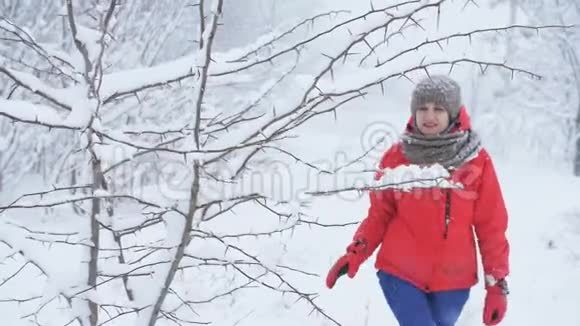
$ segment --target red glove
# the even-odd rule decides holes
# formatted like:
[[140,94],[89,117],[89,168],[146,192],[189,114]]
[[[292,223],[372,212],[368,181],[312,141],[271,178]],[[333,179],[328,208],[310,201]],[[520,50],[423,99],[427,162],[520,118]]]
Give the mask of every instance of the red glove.
[[356,240],[347,247],[347,253],[340,258],[338,260],[332,267],[327,275],[326,282],[327,287],[331,289],[335,284],[338,278],[346,274],[352,279],[358,271],[360,266],[367,258],[367,245],[365,240]]
[[505,315],[507,308],[507,295],[509,292],[507,286],[506,280],[499,280],[495,285],[486,287],[487,292],[485,300],[485,305],[483,315],[483,321],[485,325],[498,325],[503,319]]

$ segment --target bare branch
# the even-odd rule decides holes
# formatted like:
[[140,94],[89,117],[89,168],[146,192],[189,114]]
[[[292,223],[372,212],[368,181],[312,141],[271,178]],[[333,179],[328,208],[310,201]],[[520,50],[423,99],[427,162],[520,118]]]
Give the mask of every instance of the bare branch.
[[[235,150],[239,150],[252,147],[259,146],[266,142],[263,140],[253,142],[249,142],[244,144],[220,148],[196,149],[176,149],[161,147],[159,146],[167,145],[180,140],[184,139],[184,136],[180,136],[170,142],[165,142],[158,145],[150,146],[143,145],[139,145],[127,140],[120,139],[105,133],[99,131],[99,135],[103,136],[103,137],[116,142],[122,144],[141,150],[149,152],[165,152],[177,154],[181,155],[188,154],[213,154],[230,153]],[[279,140],[283,138],[278,138]]]
[[306,276],[319,277],[320,277],[320,275],[315,273],[306,272],[298,269],[286,266],[279,264],[277,264],[276,267],[284,269],[287,269],[291,271],[306,275]]
[[[90,188],[90,185],[86,185],[84,186],[77,186],[67,187],[61,188],[55,187],[51,190],[32,193],[26,194],[21,195],[9,204],[8,207],[10,207],[21,200],[27,197],[39,196],[42,197],[42,196],[56,192],[63,191],[71,190],[86,189]],[[3,210],[1,210],[0,213],[3,213]]]
[[274,146],[264,146],[261,148],[266,149],[270,149],[275,150],[289,156],[295,160],[296,162],[300,162],[306,166],[311,168],[319,172],[319,173],[328,174],[332,174],[332,172],[320,168],[311,163],[305,161],[301,159],[295,155],[282,148]]
[[171,261],[160,261],[152,263],[141,265],[134,268],[126,272],[119,275],[116,275],[110,278],[97,283],[73,294],[74,298],[82,294],[92,290],[110,282],[120,278],[124,276],[125,275],[131,275],[135,272],[139,270],[148,268],[156,265],[169,263]]
[[[190,237],[189,233],[193,225],[195,215],[197,211],[197,207],[199,198],[200,184],[200,178],[201,166],[197,159],[194,163],[193,170],[194,175],[191,189],[189,207],[178,248],[176,250],[162,287],[158,296],[155,301],[148,323],[148,326],[155,326],[156,321],[161,311],[162,306],[169,291],[171,284],[178,269],[185,252],[185,250],[190,241]],[[220,7],[222,0],[215,0],[220,2]]]
[[[241,285],[233,288],[231,290],[221,293],[215,295],[207,299],[197,300],[190,300],[184,301],[182,305],[176,307],[170,312],[176,312],[184,306],[194,305],[207,304],[212,303],[218,299],[228,296],[232,295],[235,293],[245,289],[251,288],[250,286],[256,282],[252,279]],[[254,279],[259,279],[268,274],[264,273]]]
[[88,248],[90,248],[95,247],[89,242],[86,243],[82,242],[72,242],[67,240],[49,239],[51,240],[46,239],[42,239],[36,238],[32,236],[26,236],[25,239],[42,243],[51,246],[55,244],[67,245],[72,246],[82,246]]
[[222,209],[221,204],[217,203],[220,207],[220,209],[216,212],[210,215],[206,215],[208,210],[211,206],[206,206],[203,211],[204,213],[203,221],[206,222],[223,215],[228,212],[233,210],[236,207],[247,202],[254,200],[254,198],[249,196],[247,197],[240,197],[240,199],[234,201],[230,205],[223,208]]
[[97,79],[99,83],[96,87],[96,93],[99,93],[100,88],[103,81],[102,77],[103,73],[102,64],[103,57],[105,50],[106,44],[105,39],[108,33],[109,27],[110,22],[114,12],[117,5],[117,0],[110,0],[109,6],[106,12],[101,29],[100,48],[99,53],[96,59],[94,73],[92,79],[93,85]]
[[[368,52],[368,53],[360,59],[359,65],[361,65],[369,58],[374,54],[377,54],[377,49],[381,46],[389,46],[389,42],[396,36],[404,36],[404,31],[413,28],[417,26],[410,24],[403,24],[398,30],[388,34],[388,27],[385,27],[385,31],[383,39],[375,44]],[[393,16],[389,16],[392,18]],[[345,55],[345,59],[347,58]]]
[[165,213],[170,212],[170,210],[167,210],[167,211],[157,214],[161,216],[153,218],[148,219],[144,221],[138,225],[124,229],[118,230],[117,232],[121,238],[122,237],[131,234],[133,234],[137,232],[163,222],[163,219],[160,217]]
[[357,88],[341,92],[334,92],[324,93],[324,95],[329,97],[342,96],[354,93],[358,93],[370,87],[379,85],[388,80],[397,77],[410,78],[406,75],[411,72],[420,70],[425,71],[428,67],[444,65],[452,67],[461,63],[467,63],[479,65],[482,67],[486,67],[492,66],[502,68],[510,71],[513,73],[519,72],[527,75],[533,78],[541,79],[542,77],[539,75],[521,68],[514,67],[504,64],[506,63],[489,62],[466,58],[459,58],[461,59],[442,61],[437,61],[420,65],[390,74],[371,82],[365,84]]
[[[270,125],[287,118],[311,103],[315,102],[311,107],[316,107],[330,98],[349,94],[350,92],[345,92],[341,94],[337,94],[327,93],[321,94],[322,99],[314,98],[308,99],[308,97],[313,90],[317,89],[317,85],[320,79],[333,68],[334,64],[341,58],[348,54],[352,47],[359,43],[363,42],[367,36],[380,29],[386,28],[391,24],[398,20],[405,20],[418,12],[431,8],[438,8],[446,0],[442,0],[434,3],[426,4],[419,7],[407,14],[393,17],[386,22],[373,27],[362,33],[352,41],[338,54],[331,59],[324,69],[320,71],[304,94],[301,102],[297,107],[285,113],[274,118],[260,129],[245,139],[242,143],[246,142],[253,138],[263,134],[264,130]],[[416,3],[416,1],[411,1],[396,5],[398,6],[410,3]],[[364,88],[360,88],[354,91],[360,94]],[[215,159],[220,159],[229,153],[224,153]],[[358,19],[364,18],[371,13],[366,14],[357,18]],[[256,154],[258,150],[254,150],[251,155],[252,156]],[[394,6],[385,9],[381,9],[382,12]],[[242,167],[249,161],[247,159]],[[240,168],[237,173],[241,172]],[[304,119],[302,122],[308,120]],[[287,124],[293,124],[291,122]]]
[[199,0],[198,10],[199,18],[199,49],[201,50],[204,48],[205,44],[204,40],[205,24],[205,0]]
[[[210,134],[214,132],[218,132],[226,130],[233,127],[238,124],[258,119],[264,116],[263,114],[248,118],[244,118],[246,114],[259,105],[275,88],[281,84],[283,80],[287,78],[290,74],[294,72],[298,64],[298,55],[292,67],[288,71],[284,73],[275,81],[262,93],[255,99],[239,112],[220,120],[214,119],[209,123],[207,125],[208,131],[203,133]],[[214,125],[219,125],[223,126],[222,128],[212,129],[208,129]]]
[[236,59],[234,59],[227,62],[231,63],[240,62],[248,60],[249,56],[257,55],[261,50],[273,45],[275,43],[279,41],[283,38],[293,33],[298,29],[303,26],[309,24],[314,24],[315,21],[320,19],[320,18],[336,16],[343,13],[350,13],[350,11],[342,10],[338,10],[336,11],[331,11],[319,14],[305,19],[300,22],[289,29],[277,35],[270,40],[260,45],[256,48],[241,56]]
[[[150,307],[149,305],[138,308],[132,308],[128,311],[118,313],[114,316],[113,316],[97,325],[102,326],[114,321],[115,320],[126,315],[135,313],[136,314],[140,313],[141,311]],[[112,306],[110,305],[102,305],[99,307],[104,308],[102,307]],[[120,307],[116,306],[114,307],[118,308]]]
[[[339,107],[353,100],[365,95],[365,93],[357,93],[329,108],[318,112],[313,110],[323,103],[330,101],[331,97],[326,96],[313,99],[309,102],[311,106],[305,105],[299,105],[286,113],[282,115],[275,117],[271,120],[265,123],[259,130],[248,137],[242,142],[247,141],[254,137],[261,136],[265,138],[263,143],[267,144],[276,140],[276,138],[292,129],[297,127],[311,118],[318,115],[334,111]],[[242,162],[231,179],[238,178],[244,170],[246,166],[255,155],[257,155],[262,148],[260,147],[253,150]],[[266,128],[284,118],[288,118],[294,115],[295,117],[291,118],[272,132],[270,136],[265,136]],[[234,151],[232,150],[223,153],[214,158],[206,160],[206,165],[214,163],[222,159]],[[297,114],[302,109],[304,110],[298,114]]]
[[[15,203],[10,204],[7,206],[0,206],[0,213],[1,213],[8,209],[38,208],[46,208],[59,206],[72,203],[80,202],[97,199],[129,199],[134,201],[147,207],[166,208],[159,204],[148,201],[131,195],[126,195],[121,194],[117,195],[92,195],[72,196],[68,198],[50,201],[51,200],[42,200],[38,202],[29,204],[24,204],[18,205]],[[167,208],[183,216],[187,215],[180,211],[176,208]]]
[[514,29],[530,29],[538,31],[544,29],[551,29],[555,28],[559,29],[566,28],[571,28],[571,25],[549,25],[537,26],[515,25],[511,25],[505,27],[493,28],[479,29],[468,32],[462,33],[457,33],[435,39],[431,40],[428,40],[399,52],[389,58],[379,62],[376,67],[382,66],[408,53],[416,51],[425,46],[432,44],[436,44],[440,46],[440,43],[444,41],[450,41],[451,39],[458,38],[472,37],[473,35],[482,34],[493,32],[508,31]]
[[[348,54],[354,46],[364,41],[371,34],[382,29],[386,29],[395,22],[401,20],[405,20],[405,25],[409,18],[421,11],[433,8],[437,9],[447,0],[441,0],[436,2],[423,5],[413,10],[407,14],[399,16],[393,16],[384,23],[380,23],[362,33],[352,41],[339,53],[331,59],[324,69],[315,77],[311,85],[303,95],[302,103],[306,102],[308,97],[314,89],[316,89],[319,81],[330,71],[331,71],[335,63]],[[328,96],[329,94],[325,93],[324,95]],[[361,91],[361,89],[356,91]]]
[[280,282],[281,284],[288,288],[286,290],[281,287],[273,287],[268,284],[255,279],[235,266],[234,267],[237,271],[241,273],[249,279],[256,281],[268,288],[272,290],[284,293],[288,293],[296,295],[299,299],[304,300],[312,307],[313,311],[317,312],[336,325],[340,326],[341,324],[334,319],[315,303],[313,298],[314,294],[303,293],[287,281],[285,278],[275,271],[269,268],[265,265],[256,257],[247,253],[247,252],[237,246],[228,243],[216,236],[215,239],[222,243],[223,245],[236,251],[258,263],[269,273],[275,276]]
[[7,224],[24,230],[31,234],[43,235],[54,236],[68,237],[76,235],[80,234],[77,232],[65,232],[67,233],[62,232],[44,231],[32,230],[31,228],[21,225],[14,223],[7,221],[9,222],[4,222]]
[[235,202],[241,200],[245,200],[245,201],[249,200],[262,199],[266,198],[262,195],[257,193],[250,193],[252,194],[248,194],[235,196],[231,198],[226,198],[217,200],[213,200],[203,204],[197,206],[197,209],[205,209],[212,206],[226,204],[224,203]]
[[364,20],[371,15],[377,13],[388,11],[388,10],[412,4],[420,3],[422,0],[411,0],[382,8],[369,11],[364,14],[358,16],[335,25],[330,28],[311,37],[301,41],[287,48],[265,58],[257,60],[232,70],[210,74],[210,76],[222,76],[239,72],[261,64],[268,63],[281,56],[295,51],[303,46],[316,40],[337,30],[342,27],[359,20]]
[[4,285],[19,274],[30,262],[27,261],[15,272],[11,275],[7,277],[7,278],[0,282],[0,287],[2,287]]
[[[17,248],[5,240],[0,238],[0,243],[4,243],[6,245],[11,249],[16,250],[28,263],[32,265],[46,277],[50,282],[51,276],[44,268],[33,259],[30,258],[25,251],[21,248]],[[51,302],[57,298],[61,296],[65,298],[70,305],[71,297],[59,291],[56,296],[49,300],[45,300],[37,309],[36,311],[21,317],[26,318],[36,315],[41,311]],[[42,298],[44,297],[34,297],[27,299],[9,299],[9,301],[18,302],[26,302]],[[75,319],[80,322],[79,318]]]
[[33,297],[24,299],[11,298],[5,299],[0,299],[0,303],[16,303],[20,304],[25,303],[43,298],[43,296],[37,296]]
[[[160,78],[157,80],[151,80],[151,82],[138,82],[136,87],[130,87],[126,89],[118,90],[107,90],[107,92],[102,92],[104,97],[102,103],[107,104],[119,99],[124,96],[137,94],[138,93],[155,88],[168,85],[172,83],[177,83],[189,78],[198,76],[197,72],[189,68],[187,72],[176,74],[176,77],[166,78]],[[157,67],[147,68],[144,69],[151,69],[151,73],[162,69],[165,65],[161,65]],[[109,75],[105,75],[104,79],[112,80],[121,76],[117,76],[114,74]],[[123,73],[132,73],[130,71]]]
[[[116,163],[111,165],[110,167],[103,171],[103,174],[106,175],[118,168],[129,162],[130,162],[134,159],[144,155],[154,153],[163,146],[167,146],[174,143],[184,139],[184,136],[180,136],[161,143],[151,148],[145,149],[139,152],[134,154],[130,157],[122,160]],[[108,137],[104,134],[101,134],[106,138]]]
[[[39,56],[47,61],[51,68],[57,71],[59,76],[64,76],[75,83],[76,79],[71,75],[74,71],[74,66],[66,59],[52,53],[46,49],[31,35],[24,29],[13,23],[4,17],[0,17],[0,31],[2,30],[16,37],[15,39],[0,38],[4,40],[16,42],[20,42],[29,48]],[[64,66],[69,71],[64,71],[61,66]]]

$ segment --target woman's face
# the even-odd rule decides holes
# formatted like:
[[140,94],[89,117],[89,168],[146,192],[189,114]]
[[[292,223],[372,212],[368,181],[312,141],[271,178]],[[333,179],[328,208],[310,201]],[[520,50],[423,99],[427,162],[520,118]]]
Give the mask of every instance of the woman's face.
[[426,103],[419,107],[416,113],[416,123],[419,129],[423,134],[428,135],[435,135],[440,133],[448,127],[449,123],[449,115],[447,111],[442,107],[433,103]]

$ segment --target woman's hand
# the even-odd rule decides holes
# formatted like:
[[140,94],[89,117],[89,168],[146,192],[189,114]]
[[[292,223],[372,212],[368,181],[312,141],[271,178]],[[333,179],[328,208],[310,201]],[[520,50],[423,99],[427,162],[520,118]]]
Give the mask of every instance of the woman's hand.
[[485,303],[483,315],[483,320],[484,324],[489,326],[494,325],[498,325],[503,319],[505,315],[507,308],[507,295],[509,292],[507,286],[506,280],[499,280],[495,285],[486,287],[487,293],[485,299]]
[[329,289],[333,288],[338,278],[346,274],[352,279],[358,271],[360,266],[367,258],[367,245],[365,240],[356,240],[347,247],[347,253],[338,259],[336,263],[330,269],[326,279],[326,284]]

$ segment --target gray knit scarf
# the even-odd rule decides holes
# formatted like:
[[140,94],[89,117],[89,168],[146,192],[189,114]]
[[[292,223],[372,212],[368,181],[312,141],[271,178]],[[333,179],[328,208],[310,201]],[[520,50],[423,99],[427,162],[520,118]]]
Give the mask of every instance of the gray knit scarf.
[[421,134],[414,132],[406,132],[402,137],[402,145],[403,152],[407,159],[413,164],[423,165],[424,164],[433,164],[438,163],[447,169],[459,168],[462,164],[475,157],[481,148],[481,140],[477,133],[471,130],[457,132],[445,133],[438,135],[430,136]]

